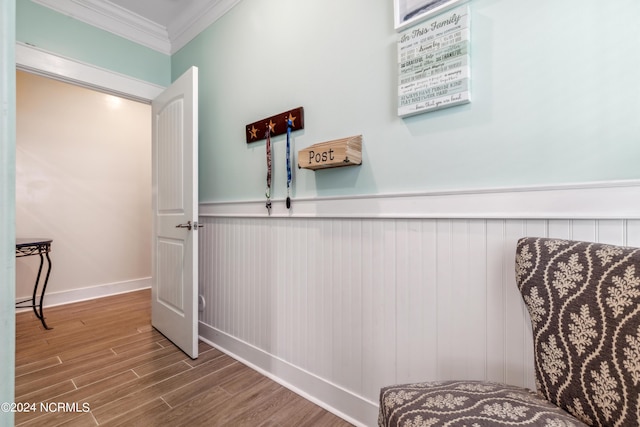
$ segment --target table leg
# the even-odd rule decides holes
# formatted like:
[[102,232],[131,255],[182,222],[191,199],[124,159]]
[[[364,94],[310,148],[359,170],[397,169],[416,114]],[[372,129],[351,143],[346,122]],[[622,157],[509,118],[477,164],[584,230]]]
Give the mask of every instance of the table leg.
[[39,317],[44,327],[48,330],[53,328],[47,326],[44,316],[43,311],[43,302],[52,266],[51,261],[49,256],[49,252],[46,252],[45,255],[47,260],[48,266],[40,297],[39,305],[40,315]]
[[42,252],[39,253],[40,263],[33,290],[32,299],[32,307],[35,314],[37,318],[41,319],[41,316],[37,309],[36,301],[38,285],[39,285],[42,269],[43,268],[44,258]]
[[46,288],[51,270],[51,262],[48,251],[44,253],[46,257],[48,265],[47,271],[38,303],[36,305],[37,294],[38,284],[39,286],[43,266],[44,264],[44,257],[41,251],[39,255],[40,259],[40,265],[38,271],[32,297],[32,307],[36,316],[41,322],[44,328],[48,330],[53,328],[48,327],[45,321],[43,310],[43,304]]
[[[46,323],[43,309],[44,299],[48,282],[52,268],[52,263],[49,255],[52,240],[45,239],[41,240],[21,239],[16,239],[16,258],[37,255],[41,258],[31,298],[15,302],[16,308],[25,308],[32,307],[35,315],[39,319],[46,330],[52,329]],[[42,277],[45,255],[48,264],[41,291],[40,296],[38,301],[38,289]],[[30,302],[32,305],[22,305]]]

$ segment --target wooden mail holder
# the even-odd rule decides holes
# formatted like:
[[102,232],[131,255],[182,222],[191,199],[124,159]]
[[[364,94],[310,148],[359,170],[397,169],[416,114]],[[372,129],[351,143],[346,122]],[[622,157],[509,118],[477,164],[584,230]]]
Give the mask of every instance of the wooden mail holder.
[[298,152],[298,167],[313,170],[357,165],[361,165],[362,155],[362,135],[345,138],[316,144],[315,144]]

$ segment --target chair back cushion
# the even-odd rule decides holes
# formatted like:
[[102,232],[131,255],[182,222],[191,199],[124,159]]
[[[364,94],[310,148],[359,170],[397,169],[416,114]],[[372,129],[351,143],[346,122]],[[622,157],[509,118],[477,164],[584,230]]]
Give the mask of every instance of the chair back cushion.
[[543,238],[524,238],[518,242],[516,256],[516,281],[530,315],[533,331],[537,391],[546,399],[569,412],[587,424],[605,426],[638,426],[640,421],[640,249],[584,242]]

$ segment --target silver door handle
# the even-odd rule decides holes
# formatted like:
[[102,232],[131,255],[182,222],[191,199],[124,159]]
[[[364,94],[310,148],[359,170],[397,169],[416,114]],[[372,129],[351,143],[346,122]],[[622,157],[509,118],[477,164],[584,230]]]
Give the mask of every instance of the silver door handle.
[[185,224],[180,224],[176,225],[176,228],[186,228],[189,230],[193,229],[196,230],[199,228],[201,228],[205,226],[202,224],[198,224],[197,220],[193,222],[193,225],[190,220]]
[[180,224],[176,225],[176,228],[188,228],[186,229],[190,230],[192,229],[192,225],[190,220],[185,224]]

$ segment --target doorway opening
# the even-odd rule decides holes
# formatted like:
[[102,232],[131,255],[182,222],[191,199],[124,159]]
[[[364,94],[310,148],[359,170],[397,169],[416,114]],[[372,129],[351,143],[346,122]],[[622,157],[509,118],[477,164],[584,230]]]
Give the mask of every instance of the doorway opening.
[[[53,271],[47,288],[46,305],[56,305],[150,286],[151,266],[151,109],[150,105],[24,71],[18,70],[16,76],[17,121],[16,126],[16,236],[53,238],[52,255]],[[38,267],[37,257],[26,257],[16,262],[16,298],[30,297]]]

